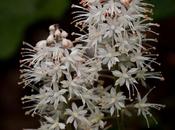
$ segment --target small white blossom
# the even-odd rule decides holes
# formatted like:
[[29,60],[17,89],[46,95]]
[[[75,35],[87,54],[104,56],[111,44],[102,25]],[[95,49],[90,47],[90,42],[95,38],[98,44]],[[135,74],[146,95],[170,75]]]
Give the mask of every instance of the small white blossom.
[[[131,59],[130,57],[131,62],[135,62],[138,68],[145,68],[143,67],[148,68],[151,70],[154,70],[151,66],[152,63],[158,64],[159,66],[159,63],[154,60],[156,60],[155,56],[154,59],[152,56],[146,55],[144,56],[142,51],[141,53],[141,49],[137,49],[137,51],[132,54],[131,55]],[[152,53],[151,55],[153,55]]]
[[108,0],[108,2],[103,6],[107,9],[107,13],[108,13],[113,16],[116,15],[117,16],[122,13],[122,9],[121,11],[122,6],[120,2],[117,2],[113,0]]
[[73,123],[73,124],[76,130],[78,127],[78,125],[80,122],[87,123],[85,124],[89,123],[85,116],[85,115],[87,112],[87,110],[84,110],[84,106],[82,106],[78,108],[76,104],[74,103],[72,103],[72,110],[70,109],[66,109],[66,115],[70,115],[69,116],[66,122],[68,124],[69,123]]
[[69,51],[67,50],[64,51],[64,57],[61,58],[61,61],[67,70],[70,71],[71,68],[75,68],[74,69],[76,68],[75,64],[78,62],[83,62],[84,60],[82,57],[82,55],[79,49],[75,48],[74,49],[73,48],[69,54]]
[[102,62],[103,64],[107,64],[109,71],[114,64],[115,66],[117,62],[119,62],[118,56],[121,54],[117,52],[116,51],[115,49],[117,48],[112,48],[112,47],[108,45],[107,44],[105,48],[99,48],[98,51],[98,57],[101,58],[102,58]]
[[144,68],[143,67],[140,71],[139,69],[136,75],[136,77],[140,82],[141,80],[142,85],[146,87],[146,81],[144,80],[149,79],[155,79],[164,80],[164,79],[161,74],[160,72],[149,72],[148,69]]
[[102,27],[95,28],[94,26],[90,26],[92,27],[89,27],[89,36],[88,40],[89,46],[97,46],[97,44],[101,43],[103,39],[103,34],[105,30],[104,29],[106,28],[100,28]]
[[79,63],[76,65],[76,69],[77,77],[79,77],[79,79],[83,79],[85,83],[88,83],[93,84],[95,80],[96,81],[97,81],[99,76],[98,72],[102,69],[101,66],[101,62],[100,62],[97,60],[86,60],[85,64]]
[[67,80],[65,80],[61,81],[62,87],[68,89],[69,95],[69,100],[74,96],[81,97],[83,91],[87,91],[87,89],[85,85],[82,84],[84,83],[82,79],[80,79],[77,77],[73,79],[72,78],[71,76],[67,76]]
[[135,78],[135,77],[132,76],[135,74],[137,74],[138,68],[131,68],[129,71],[125,66],[121,65],[121,71],[115,70],[116,71],[112,71],[112,72],[115,77],[119,77],[118,78],[115,83],[116,86],[119,85],[121,86],[126,85],[127,88],[129,92],[129,96],[131,99],[130,95],[131,93],[130,90],[131,92],[131,87],[138,83]]
[[115,40],[115,42],[118,42],[118,37],[122,37],[122,32],[126,30],[121,26],[119,26],[119,22],[118,22],[117,18],[108,18],[106,19],[107,23],[105,24],[106,23],[102,24],[103,29],[104,27],[105,29],[104,38],[111,38]]
[[104,118],[104,114],[101,112],[100,111],[98,108],[95,108],[95,111],[92,112],[88,118],[89,122],[91,123],[90,128],[87,128],[91,130],[96,130],[103,129],[105,127],[106,123],[106,122],[102,120]]
[[[25,100],[27,100],[28,103],[29,102],[35,101],[34,109],[32,110],[35,115],[35,112],[39,110],[39,111],[43,111],[45,109],[45,105],[47,104],[49,105],[53,105],[53,106],[55,110],[58,109],[58,105],[61,103],[67,103],[67,101],[65,97],[64,98],[64,94],[68,91],[65,89],[57,90],[53,90],[53,89],[49,87],[45,87],[41,89],[40,88],[40,93],[36,95],[26,96],[22,99]],[[27,102],[25,101],[23,101],[25,102]]]
[[60,130],[65,129],[65,124],[60,122],[59,123],[58,117],[55,121],[53,118],[45,116],[45,118],[47,122],[47,124],[43,125],[47,128],[45,129],[54,130]]
[[106,109],[110,109],[110,112],[111,116],[113,115],[116,110],[117,112],[117,116],[119,116],[119,110],[122,110],[120,109],[125,108],[125,103],[126,97],[122,94],[124,93],[120,92],[116,93],[116,90],[112,87],[110,91],[110,93],[105,93],[107,94],[103,97],[102,101],[103,100],[101,104],[102,104],[102,108]]
[[142,99],[140,95],[138,92],[137,99],[138,102],[133,106],[138,109],[138,113],[137,114],[138,116],[142,115],[145,119],[147,123],[147,124],[149,128],[149,124],[148,117],[150,117],[154,119],[150,111],[151,107],[152,108],[159,110],[163,107],[165,107],[165,106],[160,104],[150,103],[147,102],[147,98],[148,94],[153,90],[151,89]]

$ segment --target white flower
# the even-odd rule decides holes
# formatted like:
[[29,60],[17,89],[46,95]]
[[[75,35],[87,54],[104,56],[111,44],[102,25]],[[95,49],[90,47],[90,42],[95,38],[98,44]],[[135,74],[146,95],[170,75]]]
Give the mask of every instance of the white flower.
[[150,111],[151,107],[152,108],[159,110],[163,107],[166,107],[164,105],[152,103],[147,103],[147,98],[148,94],[153,90],[151,89],[142,99],[139,92],[137,96],[137,100],[138,102],[133,106],[138,109],[138,113],[137,114],[138,116],[142,115],[145,119],[147,123],[147,124],[149,128],[149,124],[148,117],[152,117],[150,118],[154,119]]
[[93,4],[89,5],[90,8],[88,10],[87,8],[76,5],[72,5],[73,8],[76,8],[82,10],[80,11],[74,11],[74,14],[78,14],[79,15],[74,17],[75,21],[74,19],[73,23],[76,22],[76,25],[83,23],[86,23],[82,25],[86,27],[89,25],[95,25],[100,22],[105,20],[105,16],[104,13],[106,10],[106,8],[103,8],[101,3],[99,2],[98,1],[95,5]]
[[23,60],[20,60],[21,64],[21,68],[22,67],[26,65],[29,65],[30,66],[34,64],[37,64],[50,54],[48,51],[48,49],[46,45],[45,44],[45,40],[44,42],[42,41],[38,42],[36,45],[36,47],[34,47],[31,45],[25,42],[22,43],[28,47],[24,48],[23,48],[21,53],[24,58]]
[[52,99],[54,102],[54,108],[57,109],[59,103],[62,102],[63,102],[67,104],[66,98],[62,95],[64,94],[68,91],[66,89],[62,89],[57,92],[54,92],[54,94]]
[[79,99],[81,96],[83,91],[87,91],[87,89],[85,85],[83,80],[77,77],[76,76],[73,80],[72,78],[69,74],[67,77],[67,80],[65,80],[61,81],[62,87],[68,89],[69,95],[69,101],[73,96],[77,96]]
[[130,36],[128,35],[130,34],[125,33],[123,37],[122,35],[123,38],[119,37],[118,39],[115,39],[119,41],[116,43],[116,45],[118,48],[119,52],[123,54],[127,54],[127,55],[131,53],[132,54],[134,50],[136,50],[144,47],[141,46],[143,45],[140,45],[138,38],[140,37]]
[[121,65],[121,72],[117,70],[113,71],[112,72],[115,77],[119,77],[118,78],[115,83],[116,86],[119,85],[121,86],[126,85],[127,88],[129,92],[129,98],[131,98],[131,94],[130,90],[131,92],[131,87],[133,87],[135,83],[136,85],[137,83],[136,79],[131,75],[137,74],[138,68],[132,68],[129,70],[123,65]]
[[89,120],[91,124],[91,128],[94,130],[98,130],[99,128],[102,129],[105,127],[106,122],[102,120],[104,118],[104,114],[101,112],[100,111],[98,108],[95,108],[95,111],[91,113],[88,119]]
[[94,111],[91,111],[90,116],[88,118],[89,124],[82,122],[79,124],[79,129],[82,130],[88,130],[86,129],[91,130],[96,130],[103,129],[105,126],[107,122],[102,120],[104,116],[105,115],[101,112],[99,112],[101,111],[97,108],[96,107]]
[[114,38],[115,42],[118,42],[118,37],[122,37],[122,32],[126,31],[125,30],[122,26],[119,26],[119,21],[118,23],[117,15],[116,18],[110,18],[110,17],[106,19],[107,23],[102,24],[102,27],[105,28],[104,38],[112,38],[112,41]]
[[66,124],[70,123],[74,123],[73,124],[76,130],[78,128],[78,124],[81,122],[88,124],[89,123],[85,116],[85,115],[87,112],[87,110],[84,110],[84,106],[80,106],[79,109],[75,103],[72,103],[72,110],[70,109],[66,109],[66,115],[70,115],[69,116],[67,119]]
[[65,99],[64,94],[68,91],[65,89],[58,90],[54,90],[51,88],[46,86],[41,89],[40,88],[39,94],[28,96],[26,96],[22,99],[27,101],[24,101],[24,103],[27,102],[32,102],[34,101],[35,103],[34,108],[29,111],[32,112],[32,110],[34,115],[35,113],[35,112],[39,111],[43,111],[46,107],[48,105],[53,106],[55,110],[57,110],[60,103],[67,103],[66,98]]
[[141,49],[137,49],[137,51],[132,54],[131,55],[131,59],[130,57],[131,62],[135,62],[138,68],[149,68],[151,70],[155,70],[151,67],[151,63],[154,63],[160,65],[159,63],[155,61],[156,59],[154,56],[153,58],[154,54],[150,54],[150,57],[149,55],[149,54],[148,54],[144,56],[143,53],[142,51],[141,53]]
[[88,61],[87,59],[85,63],[79,63],[76,65],[76,69],[77,77],[79,77],[79,79],[81,79],[85,82],[83,83],[88,83],[93,84],[95,80],[96,82],[98,79],[98,75],[99,77],[98,72],[102,69],[101,66],[101,62],[97,60],[93,60],[89,59]]
[[122,9],[123,7],[120,2],[117,1],[117,2],[113,0],[108,0],[106,4],[103,6],[108,10],[106,10],[109,15],[113,16],[117,16],[122,13],[121,7]]
[[103,7],[101,3],[96,4],[98,5],[91,5],[90,8],[89,12],[87,14],[88,17],[87,18],[85,21],[85,23],[88,23],[90,25],[95,25],[103,21],[105,21],[105,17],[104,13],[106,10],[107,9]]
[[103,95],[102,102],[101,104],[103,109],[110,109],[110,111],[111,117],[114,113],[116,109],[117,112],[117,116],[119,116],[119,110],[122,110],[120,109],[125,108],[125,102],[126,98],[123,94],[122,92],[118,92],[117,94],[115,88],[112,87],[110,91],[110,93],[106,93],[106,94],[104,97]]
[[148,79],[155,79],[164,80],[164,79],[161,74],[160,72],[149,72],[148,69],[144,68],[143,67],[140,71],[139,69],[136,75],[136,77],[140,82],[141,80],[142,85],[146,87],[146,83],[145,80]]
[[116,52],[116,48],[113,47],[113,48],[109,45],[108,44],[104,47],[106,48],[99,48],[98,51],[98,57],[101,58],[102,58],[102,62],[103,64],[107,64],[109,71],[114,64],[115,66],[117,62],[119,62],[118,56],[121,54],[118,52]]
[[21,73],[21,78],[23,78],[23,81],[21,82],[24,82],[25,86],[32,86],[30,85],[35,84],[39,82],[39,81],[43,81],[44,83],[48,83],[51,85],[49,86],[57,87],[58,85],[58,83],[60,79],[63,74],[64,72],[65,74],[65,67],[61,65],[58,63],[56,64],[52,61],[44,61],[46,62],[41,62],[38,64],[32,67],[27,67],[29,68],[23,69],[21,70],[22,74]]
[[61,62],[63,65],[67,70],[69,72],[71,68],[75,69],[77,67],[75,65],[79,62],[83,62],[84,60],[84,58],[82,58],[82,55],[79,49],[78,48],[74,48],[70,50],[72,51],[70,53],[69,50],[65,49],[64,54],[65,55],[61,58]]
[[96,44],[100,44],[101,43],[103,39],[103,35],[105,32],[104,28],[105,29],[106,28],[97,27],[99,28],[93,27],[95,26],[90,26],[89,29],[89,33],[87,41],[88,42],[88,46],[93,47],[98,45]]
[[56,119],[54,119],[50,117],[45,116],[45,118],[47,122],[47,124],[45,124],[46,129],[51,130],[60,130],[65,129],[65,124],[60,122],[59,122],[58,118]]

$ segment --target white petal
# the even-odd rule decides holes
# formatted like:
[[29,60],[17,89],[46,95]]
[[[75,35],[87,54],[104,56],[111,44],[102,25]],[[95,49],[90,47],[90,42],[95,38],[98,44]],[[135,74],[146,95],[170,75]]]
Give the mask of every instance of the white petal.
[[138,69],[139,68],[133,68],[129,70],[128,73],[128,74],[132,74],[130,75],[135,74],[136,74],[136,73]]
[[76,130],[78,126],[77,127],[77,122],[75,120],[73,124],[75,128]]
[[58,101],[55,101],[54,104],[54,109],[56,110],[58,106]]
[[76,104],[73,102],[72,105],[72,109],[73,111],[78,109]]
[[120,78],[118,79],[121,87],[122,86],[123,86],[126,81],[124,78]]
[[61,98],[61,100],[67,104],[66,98],[63,96],[59,97]]
[[71,116],[67,119],[66,124],[71,123],[73,122],[74,118]]
[[50,123],[54,123],[54,120],[50,117],[45,116],[45,119]]
[[63,123],[59,123],[60,130],[61,129],[65,129],[65,124]]
[[110,110],[110,112],[111,116],[112,116],[115,110],[114,106],[112,106]]
[[113,73],[113,75],[117,77],[121,77],[122,73],[120,71],[116,70],[111,72]]

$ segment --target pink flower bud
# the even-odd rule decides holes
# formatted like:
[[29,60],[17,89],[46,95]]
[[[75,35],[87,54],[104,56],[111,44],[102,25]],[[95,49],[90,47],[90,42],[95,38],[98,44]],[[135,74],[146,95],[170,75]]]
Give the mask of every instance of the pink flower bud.
[[39,49],[44,49],[42,48],[46,47],[47,41],[45,40],[43,40],[36,43],[36,48]]
[[54,36],[59,36],[57,37],[61,36],[61,33],[59,29],[57,29],[54,34],[56,35]]
[[54,36],[51,34],[50,34],[47,39],[47,43],[53,43],[54,41]]
[[52,24],[49,28],[50,31],[54,31],[55,30],[55,26],[53,25]]
[[70,48],[74,45],[73,44],[70,40],[63,38],[62,43],[63,47],[66,48]]
[[121,0],[119,1],[127,7],[129,6],[132,1],[133,0]]
[[62,37],[65,38],[69,35],[68,34],[67,32],[63,30],[61,34]]

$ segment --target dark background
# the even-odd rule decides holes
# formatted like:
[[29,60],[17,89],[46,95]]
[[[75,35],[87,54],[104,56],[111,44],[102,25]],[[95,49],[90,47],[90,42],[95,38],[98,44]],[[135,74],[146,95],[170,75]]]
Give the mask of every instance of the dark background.
[[[19,61],[21,57],[20,54],[20,49],[22,46],[22,40],[34,45],[38,41],[46,38],[48,34],[48,29],[49,25],[57,23],[65,30],[68,32],[72,32],[74,29],[73,25],[70,25],[71,17],[72,19],[70,6],[71,2],[68,0],[14,0],[0,0],[0,130],[21,130],[24,128],[38,128],[38,120],[29,116],[24,116],[24,110],[22,109],[21,98],[26,92],[17,84],[19,80]],[[163,73],[165,80],[164,82],[159,82],[157,87],[150,96],[156,101],[163,104],[166,104],[166,108],[159,112],[155,112],[156,116],[155,116],[159,123],[158,125],[153,125],[149,130],[175,130],[174,120],[175,116],[175,49],[175,0],[151,0],[155,5],[154,16],[155,22],[160,23],[160,28],[156,31],[160,33],[159,41],[156,45],[157,51],[160,55],[158,60],[163,65],[159,68]],[[142,125],[142,121],[137,118],[128,122],[128,130],[146,130],[145,121]],[[72,0],[73,2],[77,2],[77,0]]]

